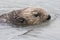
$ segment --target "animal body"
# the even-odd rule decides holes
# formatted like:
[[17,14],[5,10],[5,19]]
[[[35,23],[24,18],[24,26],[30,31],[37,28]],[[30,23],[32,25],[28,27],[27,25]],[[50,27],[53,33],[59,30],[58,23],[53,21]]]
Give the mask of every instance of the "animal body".
[[0,15],[0,22],[13,23],[11,24],[22,25],[30,25],[39,24],[45,21],[47,21],[51,19],[51,16],[42,8],[36,8],[32,7],[28,7],[23,9],[17,10],[15,10],[5,14]]

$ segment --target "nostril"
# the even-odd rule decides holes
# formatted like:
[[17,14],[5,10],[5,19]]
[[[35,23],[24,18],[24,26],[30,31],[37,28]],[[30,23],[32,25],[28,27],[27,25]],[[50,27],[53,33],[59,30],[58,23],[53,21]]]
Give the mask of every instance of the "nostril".
[[51,19],[51,16],[49,14],[47,20]]

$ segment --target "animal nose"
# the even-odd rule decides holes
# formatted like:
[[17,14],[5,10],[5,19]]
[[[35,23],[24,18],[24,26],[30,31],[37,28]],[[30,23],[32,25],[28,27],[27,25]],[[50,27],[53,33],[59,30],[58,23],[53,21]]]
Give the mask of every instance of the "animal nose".
[[26,20],[23,18],[19,18],[19,22],[22,23]]
[[51,16],[49,14],[47,20],[50,20],[51,18]]

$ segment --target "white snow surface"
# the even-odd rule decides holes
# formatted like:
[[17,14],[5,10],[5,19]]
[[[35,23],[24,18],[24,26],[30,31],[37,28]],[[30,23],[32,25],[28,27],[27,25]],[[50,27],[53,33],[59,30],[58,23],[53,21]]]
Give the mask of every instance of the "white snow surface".
[[25,27],[20,27],[22,26],[18,27],[19,26],[16,27],[12,25],[12,26],[5,23],[1,23],[0,26],[0,40],[60,40],[60,0],[0,0],[0,15],[11,11],[14,10],[15,10],[27,7],[32,7],[30,6],[35,7],[41,7],[45,8],[47,12],[51,15],[51,20],[47,22],[43,23],[40,25],[31,26]]

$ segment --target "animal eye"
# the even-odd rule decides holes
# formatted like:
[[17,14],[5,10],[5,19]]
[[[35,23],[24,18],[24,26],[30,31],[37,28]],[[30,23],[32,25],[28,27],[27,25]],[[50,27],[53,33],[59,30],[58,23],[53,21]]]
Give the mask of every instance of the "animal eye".
[[36,13],[38,14],[32,14],[36,17],[40,16],[40,13]]

